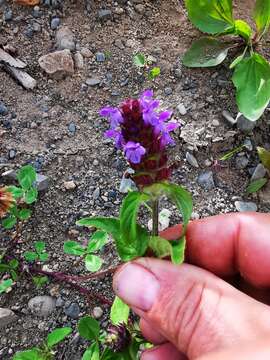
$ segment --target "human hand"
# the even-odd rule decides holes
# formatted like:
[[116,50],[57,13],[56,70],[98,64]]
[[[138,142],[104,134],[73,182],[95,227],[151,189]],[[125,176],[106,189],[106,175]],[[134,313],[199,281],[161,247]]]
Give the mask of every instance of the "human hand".
[[[223,279],[242,278],[238,283],[242,289],[252,291],[252,295],[263,297],[264,302],[270,301],[270,294],[263,290],[270,287],[270,215],[248,213],[244,214],[228,214],[191,222],[187,228],[187,264],[176,266],[166,261],[147,258],[138,259],[121,267],[114,277],[114,289],[117,295],[130,305],[141,318],[140,326],[145,337],[158,346],[142,354],[142,360],[180,360],[185,359],[218,360],[237,359],[254,360],[270,359],[270,307],[238,290]],[[181,226],[163,232],[162,236],[172,241],[181,231]]]

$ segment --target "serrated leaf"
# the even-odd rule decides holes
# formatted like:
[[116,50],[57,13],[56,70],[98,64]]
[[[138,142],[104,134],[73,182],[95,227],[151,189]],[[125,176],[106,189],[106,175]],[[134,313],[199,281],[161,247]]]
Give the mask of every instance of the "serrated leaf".
[[260,160],[266,169],[267,168],[270,172],[270,151],[268,151],[265,149],[261,147],[258,147],[257,149],[258,155],[260,159]]
[[38,241],[34,243],[34,247],[36,251],[38,254],[42,253],[45,249],[46,246],[45,243],[46,242]]
[[63,327],[65,328],[60,328],[56,329],[50,333],[47,337],[47,346],[50,348],[62,341],[72,332],[72,329],[69,327]]
[[85,257],[85,266],[88,271],[95,272],[99,270],[102,266],[103,261],[102,260],[101,258],[95,255],[89,254]]
[[269,27],[270,23],[270,0],[257,0],[256,2],[253,16],[256,23],[257,30],[260,35],[264,35],[267,31]]
[[185,54],[183,60],[183,64],[188,67],[211,67],[216,66],[222,63],[225,59],[227,57],[228,51],[231,46],[211,37],[205,37],[198,40],[194,41],[191,47]]
[[39,289],[44,285],[49,282],[49,280],[47,276],[35,276],[37,277],[33,277],[32,279],[34,283],[37,288],[38,289]]
[[114,300],[113,304],[111,308],[110,315],[110,319],[112,323],[112,324],[117,325],[122,323],[127,324],[128,324],[129,314],[130,314],[130,310],[129,306],[124,303],[120,298],[116,296]]
[[232,0],[184,0],[188,11],[188,16],[191,21],[197,28],[203,32],[212,34],[216,34],[224,32],[234,26],[234,21],[232,13]]
[[252,30],[250,26],[245,21],[241,20],[236,20],[235,23],[234,34],[238,35],[245,39],[248,43],[251,38],[252,36]]
[[30,189],[35,181],[36,181],[36,172],[32,165],[26,165],[19,170],[17,174],[17,178],[21,187],[26,191]]
[[25,260],[29,262],[33,262],[37,260],[38,258],[38,254],[34,252],[30,251],[26,252],[25,251],[24,256]]
[[81,256],[85,254],[85,250],[78,242],[72,241],[68,241],[64,243],[64,251],[65,253],[70,255]]
[[268,181],[268,179],[264,178],[251,182],[247,188],[247,193],[250,194],[255,193],[261,189]]
[[26,220],[30,218],[32,214],[32,211],[29,209],[21,209],[18,213],[18,218],[21,220]]
[[94,319],[89,316],[86,316],[79,320],[78,329],[80,336],[87,340],[93,340],[98,338],[100,329],[100,326],[98,321]]
[[[99,360],[100,358],[100,352],[98,343],[93,343],[84,353],[82,359],[83,360]],[[103,357],[102,358],[103,360]]]
[[149,72],[149,79],[152,80],[153,80],[160,75],[161,71],[159,67],[156,67],[152,68]]
[[134,56],[133,61],[134,65],[141,68],[145,66],[147,63],[145,55],[141,53],[139,53]]
[[41,354],[39,349],[38,348],[34,348],[32,349],[16,353],[13,358],[13,360],[45,360],[43,356]]
[[104,231],[96,231],[91,237],[87,247],[87,252],[95,252],[99,250],[105,246],[108,241],[108,234]]
[[10,216],[3,220],[2,221],[2,226],[6,229],[8,230],[14,227],[17,222],[17,220],[15,216],[14,215],[10,215]]
[[260,118],[268,104],[270,100],[270,66],[267,60],[257,53],[255,53],[249,57],[244,59],[236,66],[232,80],[237,90],[237,94],[236,97],[238,106],[241,113],[249,120],[254,121]]
[[15,199],[18,199],[23,197],[24,193],[22,189],[18,187],[14,186],[9,186],[8,189],[8,191],[10,191]]
[[38,192],[36,188],[33,188],[29,189],[26,193],[25,191],[24,197],[24,201],[25,199],[26,204],[30,204],[34,203],[37,199],[38,195]]
[[13,283],[12,279],[8,279],[6,280],[2,280],[4,281],[0,282],[0,294],[6,292],[6,290],[10,288],[13,284]]

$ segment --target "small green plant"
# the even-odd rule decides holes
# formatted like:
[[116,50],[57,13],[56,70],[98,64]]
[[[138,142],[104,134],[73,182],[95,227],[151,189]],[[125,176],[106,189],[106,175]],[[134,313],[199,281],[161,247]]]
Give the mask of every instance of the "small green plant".
[[[269,179],[268,177],[264,177],[262,178],[251,182],[247,188],[247,193],[249,194],[258,192],[260,190],[268,183]],[[261,147],[258,147],[257,150],[259,158],[261,162],[269,174],[270,172],[270,151],[268,151],[265,149]]]
[[17,352],[13,358],[13,360],[51,360],[55,358],[54,356],[55,354],[54,347],[65,339],[72,331],[73,330],[69,327],[63,327],[65,328],[60,328],[56,329],[49,334],[48,335],[46,341],[41,347],[35,347],[31,349],[25,351]]
[[45,245],[46,246],[44,242],[38,241],[39,242],[35,242],[34,245],[35,251],[28,251],[24,253],[24,257],[26,261],[31,262],[35,262],[37,261],[44,262],[48,260],[49,256],[45,249]]
[[5,293],[6,293],[8,289],[10,289],[13,284],[13,281],[10,279],[6,279],[8,280],[4,280],[0,282],[0,294]]
[[134,65],[139,68],[143,69],[147,74],[149,80],[153,80],[160,75],[161,72],[159,67],[153,67],[151,68],[152,63],[153,65],[154,60],[151,56],[147,56],[142,53],[139,53],[134,56],[133,61]]
[[[270,4],[269,0],[257,0],[255,6],[253,15],[256,25],[256,32],[254,33],[247,22],[233,18],[232,0],[185,0],[189,18],[195,27],[204,33],[212,35],[196,40],[184,56],[183,61],[184,65],[188,67],[211,67],[216,66],[222,63],[228,55],[228,51],[232,49],[239,49],[240,53],[231,64],[229,68],[234,69],[232,80],[236,88],[236,99],[240,112],[249,120],[254,121],[260,118],[268,104],[270,100],[270,64],[263,56],[256,52],[256,48],[263,38],[269,28],[270,22]],[[219,35],[223,40],[218,40]],[[229,39],[224,39],[226,35]]]

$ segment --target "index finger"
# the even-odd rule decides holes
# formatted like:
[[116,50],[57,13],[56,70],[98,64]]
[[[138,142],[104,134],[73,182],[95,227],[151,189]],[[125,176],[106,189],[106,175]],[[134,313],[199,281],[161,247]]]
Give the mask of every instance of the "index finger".
[[[248,213],[234,213],[230,214],[221,215],[194,221],[189,224],[187,230],[187,258],[188,262],[206,269],[221,277],[225,277],[233,275],[239,272],[247,280],[253,285],[259,287],[270,287],[270,214]],[[161,232],[161,236],[169,240],[175,240],[181,233],[181,224]]]

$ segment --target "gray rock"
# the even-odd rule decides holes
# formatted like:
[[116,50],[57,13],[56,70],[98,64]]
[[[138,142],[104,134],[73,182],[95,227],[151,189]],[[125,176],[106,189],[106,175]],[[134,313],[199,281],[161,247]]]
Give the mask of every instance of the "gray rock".
[[251,178],[251,182],[264,178],[267,172],[266,168],[265,168],[262,163],[258,164],[254,171],[254,172]]
[[199,168],[199,165],[197,160],[191,153],[187,152],[186,155],[186,159],[188,163],[192,166],[196,168]]
[[246,133],[248,133],[252,131],[255,127],[256,126],[256,122],[255,121],[251,121],[246,118],[241,114],[238,114],[237,119],[236,117],[237,123],[237,125],[238,129]]
[[73,135],[74,135],[76,131],[76,127],[75,122],[74,124],[73,122],[69,124],[68,127],[68,131]]
[[101,81],[99,78],[90,78],[88,79],[87,79],[85,83],[89,86],[93,86],[92,87],[99,85]]
[[76,303],[72,303],[64,309],[66,315],[71,318],[73,319],[77,319],[79,316],[80,312],[80,308],[78,304]]
[[0,308],[0,329],[4,328],[7,325],[15,321],[16,321],[17,317],[14,312],[9,309],[5,308]]
[[15,158],[16,154],[16,150],[15,149],[10,149],[12,150],[9,150],[8,156],[10,160],[11,158],[11,160]]
[[60,297],[59,296],[56,300],[56,307],[59,307],[57,308],[64,306],[64,300]]
[[74,65],[73,58],[72,58],[70,50],[66,49],[64,50],[56,51],[52,53],[50,53],[40,57],[38,60],[38,62],[41,68],[48,74],[52,76],[57,79],[60,79],[68,75],[72,75],[74,72]]
[[257,209],[257,205],[253,202],[236,201],[235,204],[235,206],[238,212],[256,212],[258,208]]
[[112,15],[112,11],[108,9],[102,9],[98,11],[98,18],[101,20],[107,20],[111,19]]
[[28,305],[28,306],[32,313],[39,317],[48,317],[54,310],[56,306],[56,302],[54,298],[50,296],[37,296],[29,300]]
[[177,107],[177,109],[180,114],[181,115],[183,116],[187,114],[187,111],[184,104],[182,103],[180,103]]
[[138,14],[143,14],[145,11],[145,6],[142,4],[136,4],[134,8],[135,8],[136,12],[140,13]]
[[234,125],[237,123],[237,120],[233,118],[233,117],[230,112],[229,112],[225,110],[225,111],[222,112],[222,116],[223,116],[225,120],[227,120],[229,124]]
[[1,101],[0,102],[0,116],[4,116],[8,114],[8,110],[4,103]]
[[49,178],[46,176],[41,174],[37,174],[36,186],[37,186],[38,191],[42,191],[47,190],[47,189],[49,186]]
[[11,9],[6,9],[4,12],[4,20],[7,21],[11,21],[13,17],[13,13]]
[[94,200],[97,200],[99,198],[100,194],[100,188],[96,188],[93,193],[92,195]]
[[59,28],[56,33],[56,46],[58,50],[62,50],[67,49],[73,51],[75,50],[75,40],[73,32],[66,26],[63,26]]
[[164,90],[165,95],[169,96],[170,95],[174,92],[173,91],[171,87],[166,87]]
[[248,139],[245,139],[243,144],[244,146],[248,151],[252,151],[253,149],[253,145],[251,140],[247,138]]
[[74,56],[74,60],[76,69],[80,69],[79,70],[84,68],[84,59],[81,53],[80,52],[76,52],[76,54]]
[[235,161],[235,165],[237,169],[245,169],[247,167],[249,163],[249,159],[245,156],[238,156]]
[[105,54],[101,52],[97,52],[99,53],[96,53],[96,61],[99,62],[104,62],[106,59]]
[[93,310],[92,314],[95,319],[100,319],[102,317],[103,313],[103,309],[100,307],[95,307]]
[[60,23],[60,18],[56,17],[52,19],[51,22],[50,26],[52,30],[55,30],[59,27]]
[[201,173],[198,177],[197,181],[200,186],[206,190],[210,190],[215,188],[215,184],[213,176],[213,172],[211,171],[206,171],[202,173]]

